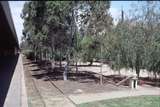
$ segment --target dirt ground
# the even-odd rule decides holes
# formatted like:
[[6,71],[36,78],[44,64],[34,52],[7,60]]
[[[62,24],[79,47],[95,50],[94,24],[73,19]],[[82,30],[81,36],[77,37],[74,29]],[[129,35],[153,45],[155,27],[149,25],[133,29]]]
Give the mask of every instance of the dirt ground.
[[[27,60],[24,58],[23,57],[23,62],[25,74],[25,79],[27,91],[28,103],[29,107],[75,107],[73,103],[64,95],[54,86],[52,85],[50,81],[46,81],[47,77],[47,76],[44,75],[46,74],[45,70],[41,69],[38,68],[37,64],[29,60]],[[45,78],[37,78],[37,76],[42,76]]]
[[[52,70],[50,65],[45,62],[36,63],[33,61],[24,59],[23,57],[24,68],[26,77],[27,88],[28,92],[27,93],[29,96],[31,105],[35,105],[39,107],[44,105],[43,102],[52,106],[55,101],[50,101],[55,97],[54,93],[63,94],[66,96],[74,95],[102,93],[105,92],[121,91],[130,90],[130,89],[127,82],[119,86],[115,86],[116,82],[117,83],[126,77],[127,76],[120,76],[116,74],[103,76],[103,85],[100,85],[99,77],[100,75],[96,73],[96,70],[100,70],[98,65],[88,66],[84,65],[78,67],[79,71],[78,73],[75,72],[75,68],[72,66],[70,66],[71,69],[67,76],[68,76],[68,80],[67,81],[63,81],[63,75],[64,67],[63,69],[64,63],[62,67],[63,68],[59,68],[57,64],[54,69],[55,70]],[[51,82],[59,89],[51,89],[54,87],[49,83]],[[146,82],[146,78],[145,78],[140,79]],[[153,82],[152,80],[148,80],[148,82]],[[43,101],[43,100],[43,95],[45,99],[45,101]],[[93,72],[89,71],[91,70],[95,70]],[[29,71],[31,71],[31,74],[29,74]],[[51,105],[50,102],[54,102]],[[33,80],[37,82],[34,83]]]
[[[56,86],[62,90],[64,94],[68,95],[71,94],[89,93],[95,93],[106,92],[110,91],[123,90],[128,89],[128,86],[120,86],[118,87],[108,82],[109,78],[103,77],[103,83],[105,84],[101,85],[99,83],[99,75],[98,75],[95,73],[84,71],[82,71],[78,73],[72,72],[70,71],[68,74],[68,79],[67,81],[63,81],[63,72],[64,68],[60,69],[58,67],[53,70],[49,69],[46,70],[46,67],[41,63],[42,64],[35,63],[31,61],[27,63],[31,63],[33,64],[28,66],[33,67],[37,66],[38,68],[31,71],[38,71],[39,73],[32,75],[33,78],[40,79],[44,81],[49,81],[46,76],[50,77],[50,80],[52,80]],[[26,67],[25,69],[27,69]]]

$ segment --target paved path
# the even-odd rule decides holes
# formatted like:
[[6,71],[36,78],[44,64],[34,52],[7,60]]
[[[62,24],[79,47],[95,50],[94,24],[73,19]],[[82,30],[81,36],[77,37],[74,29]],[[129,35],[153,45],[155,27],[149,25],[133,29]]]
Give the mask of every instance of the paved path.
[[85,103],[94,101],[98,101],[103,100],[116,98],[129,97],[135,96],[146,95],[160,95],[160,88],[150,88],[138,87],[138,89],[134,89],[136,90],[132,89],[123,91],[118,91],[106,92],[102,93],[88,94],[71,95],[68,96],[73,100],[71,101],[73,101],[77,104]]

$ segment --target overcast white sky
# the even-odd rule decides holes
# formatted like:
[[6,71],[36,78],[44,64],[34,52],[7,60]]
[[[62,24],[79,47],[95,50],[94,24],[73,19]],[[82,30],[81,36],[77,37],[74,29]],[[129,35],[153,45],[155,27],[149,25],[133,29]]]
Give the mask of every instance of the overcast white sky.
[[20,43],[22,35],[23,24],[23,20],[21,19],[20,15],[22,11],[23,6],[25,2],[26,1],[9,1],[10,8],[13,20],[16,31],[18,38],[19,43]]
[[[19,44],[21,41],[22,33],[23,25],[23,21],[20,16],[20,15],[22,11],[23,6],[25,2],[26,1],[9,1],[9,3],[11,11],[12,16],[14,23],[14,24],[18,38]],[[131,5],[132,1],[111,1],[111,5],[110,12],[113,18],[114,18],[114,22],[116,23],[116,19],[120,18],[120,12],[122,8],[122,6],[124,11],[128,11],[129,7],[130,9],[130,3]]]

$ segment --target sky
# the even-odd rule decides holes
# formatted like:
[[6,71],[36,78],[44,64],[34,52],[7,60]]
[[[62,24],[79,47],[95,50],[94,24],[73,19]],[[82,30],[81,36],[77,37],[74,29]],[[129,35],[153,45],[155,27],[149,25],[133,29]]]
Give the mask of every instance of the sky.
[[135,4],[135,1],[111,1],[110,11],[109,9],[111,16],[112,14],[112,16],[114,20],[113,20],[115,25],[116,24],[117,24],[119,18],[121,18],[121,14],[122,8],[124,12],[126,15],[131,8],[131,6],[134,2]]
[[26,1],[9,1],[9,2],[11,13],[13,20],[16,32],[16,35],[17,33],[19,44],[21,41],[23,27],[23,20],[20,16],[21,12],[22,12],[23,6],[25,2]]
[[[25,2],[26,1],[9,1],[9,3],[10,7],[13,20],[16,31],[18,38],[19,43],[21,42],[21,38],[23,35],[22,36],[23,25],[23,21],[20,16],[20,15],[22,12],[23,6]],[[124,12],[127,12],[131,7],[131,3],[132,5],[133,1],[111,1],[111,4],[109,12],[110,12],[110,13],[114,19],[114,23],[116,24],[118,20],[119,17],[120,19],[121,15],[121,11],[123,7]]]

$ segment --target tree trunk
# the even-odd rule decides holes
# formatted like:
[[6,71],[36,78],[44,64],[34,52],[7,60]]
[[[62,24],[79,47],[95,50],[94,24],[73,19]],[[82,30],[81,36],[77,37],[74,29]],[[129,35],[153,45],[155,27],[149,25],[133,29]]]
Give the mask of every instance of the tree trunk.
[[155,82],[155,86],[158,86],[157,74],[154,70]]
[[36,63],[37,61],[37,50],[35,45],[34,47],[34,57]]
[[65,65],[65,69],[63,73],[63,80],[66,81],[67,79],[67,75],[69,68],[69,55],[67,55],[67,64]]
[[93,60],[90,60],[90,62],[89,66],[91,66],[93,64]]
[[140,71],[139,67],[136,67],[136,70],[137,78],[139,78]]
[[40,59],[42,62],[42,52],[40,47]]
[[100,84],[103,85],[103,77],[102,68],[102,64],[101,62],[100,74]]
[[120,69],[118,69],[118,74],[121,75]]
[[62,67],[62,60],[61,49],[60,52],[60,62],[59,63],[61,69]]
[[157,73],[154,71],[155,80],[157,80]]
[[46,51],[44,49],[43,54],[43,60],[46,60]]
[[101,66],[100,71],[101,75],[100,73],[101,76],[100,77],[100,84],[103,85],[103,76],[102,67],[103,63],[102,58],[102,46],[100,46],[101,58],[101,64],[100,68]]
[[78,73],[78,69],[77,60],[76,61],[76,73]]
[[55,66],[54,55],[54,50],[52,44],[51,47],[51,59],[50,59],[52,71],[53,71]]
[[77,61],[78,63],[78,61],[76,59],[76,69],[77,81],[79,80],[79,76],[78,67]]
[[120,70],[120,55],[118,53],[118,74],[121,75]]
[[63,80],[66,81],[67,79],[68,66],[68,64],[66,64],[65,67],[65,69],[63,73]]
[[54,57],[54,50],[52,45],[51,47],[51,56],[52,58],[51,59],[55,58]]
[[136,70],[137,78],[139,78],[140,70],[140,63],[139,54],[137,54],[136,59],[136,65],[135,66]]
[[37,57],[35,49],[34,50],[34,59],[36,63],[37,59],[36,57]]

